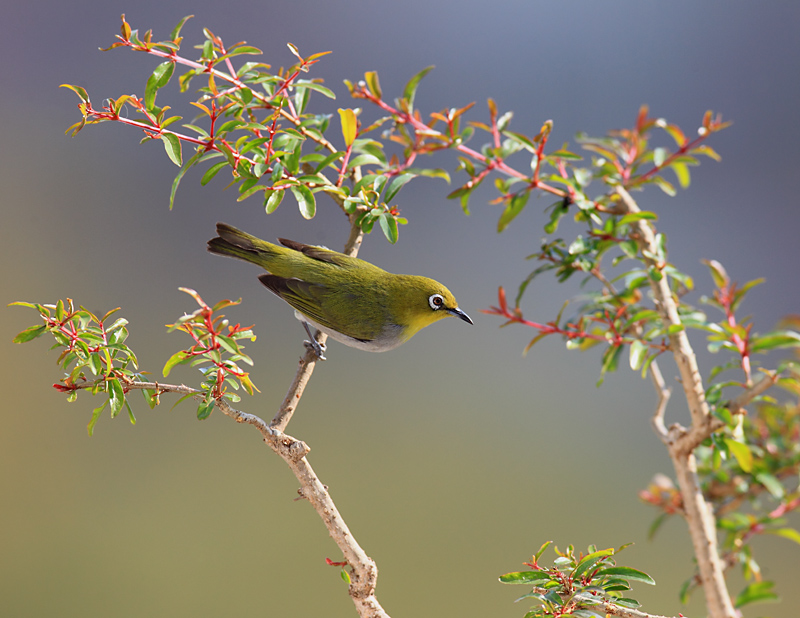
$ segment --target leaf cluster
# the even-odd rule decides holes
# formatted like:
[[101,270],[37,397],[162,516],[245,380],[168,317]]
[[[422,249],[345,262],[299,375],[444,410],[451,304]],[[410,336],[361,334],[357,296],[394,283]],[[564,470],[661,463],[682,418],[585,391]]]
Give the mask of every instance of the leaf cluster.
[[[127,410],[131,424],[137,421],[125,396],[131,384],[144,381],[143,372],[138,371],[138,362],[135,354],[125,343],[128,337],[127,320],[120,317],[109,323],[109,319],[119,308],[109,311],[100,317],[82,306],[76,308],[71,298],[52,304],[15,302],[10,305],[37,309],[43,324],[28,327],[14,338],[14,343],[26,343],[49,332],[56,341],[50,349],[62,349],[56,363],[66,371],[65,376],[53,386],[56,390],[66,393],[68,402],[76,401],[79,390],[85,390],[94,395],[104,395],[104,402],[93,410],[88,430],[90,436],[103,410],[108,407],[112,418],[116,417],[123,408]],[[142,390],[145,399],[152,408],[154,404],[155,391]]]
[[504,574],[499,578],[502,583],[533,586],[531,591],[518,598],[516,602],[531,599],[537,603],[526,613],[524,618],[542,618],[548,616],[574,616],[582,618],[604,618],[607,614],[607,603],[623,608],[635,608],[640,605],[636,600],[626,596],[631,589],[631,581],[652,585],[656,582],[646,573],[630,567],[617,565],[614,557],[628,545],[623,546],[616,550],[612,548],[599,550],[594,546],[589,547],[586,554],[576,552],[570,544],[563,553],[554,547],[557,557],[550,568],[540,565],[540,558],[552,542],[548,541],[533,556],[531,562],[525,563],[531,570]]
[[[214,409],[216,400],[222,397],[236,403],[241,399],[237,394],[228,391],[227,386],[237,390],[241,387],[251,395],[257,390],[248,373],[241,368],[240,362],[252,366],[253,360],[244,353],[243,339],[256,340],[251,327],[243,327],[239,324],[231,325],[224,315],[216,313],[226,307],[238,305],[241,301],[222,300],[212,306],[207,305],[195,291],[187,288],[179,288],[195,299],[199,306],[197,310],[178,319],[174,324],[168,325],[170,331],[178,330],[186,333],[195,341],[191,347],[177,352],[168,359],[163,369],[163,374],[166,378],[175,366],[185,364],[198,368],[204,377],[200,387],[204,393],[197,411],[198,419],[202,420],[208,417]],[[176,405],[192,395],[188,393],[178,401]]]
[[[112,419],[125,407],[133,424],[136,420],[128,400],[130,390],[140,390],[151,409],[160,403],[160,393],[173,389],[146,380],[147,371],[138,371],[138,361],[133,351],[125,342],[128,337],[127,320],[119,317],[109,324],[110,318],[119,308],[110,311],[100,317],[82,306],[76,309],[71,298],[53,304],[17,302],[11,304],[37,310],[43,323],[26,328],[13,339],[14,343],[27,343],[49,332],[56,341],[51,349],[61,349],[57,362],[67,373],[53,388],[66,394],[69,402],[75,401],[80,390],[104,397],[103,403],[93,410],[88,430],[90,436],[103,410],[108,406]],[[242,339],[256,339],[251,328],[243,328],[240,324],[232,325],[217,311],[239,303],[224,299],[211,308],[192,290],[185,289],[200,305],[199,309],[178,319],[169,329],[187,332],[195,342],[193,346],[172,355],[163,368],[164,377],[178,364],[197,366],[204,376],[200,390],[180,386],[180,391],[186,393],[175,405],[190,397],[199,397],[198,418],[203,419],[209,416],[220,397],[235,402],[241,400],[237,394],[229,391],[228,386],[236,390],[241,387],[251,394],[257,389],[239,363],[253,365],[252,361],[243,351]]]
[[[182,19],[167,41],[153,42],[151,30],[141,37],[123,18],[122,32],[108,49],[124,47],[163,59],[148,78],[143,97],[128,95],[108,99],[100,109],[94,107],[85,88],[64,83],[80,97],[81,120],[66,131],[75,135],[86,125],[114,120],[143,131],[143,142],[160,139],[171,161],[182,168],[173,183],[170,199],[170,209],[183,176],[194,166],[208,163],[200,181],[204,186],[225,169],[230,175],[229,187],[237,187],[238,202],[259,195],[267,215],[277,210],[288,191],[293,196],[303,217],[310,220],[316,213],[318,193],[326,193],[368,234],[377,221],[384,235],[392,244],[398,240],[398,225],[407,222],[391,202],[409,179],[422,175],[450,179],[442,170],[413,169],[386,156],[382,141],[367,136],[381,127],[388,117],[362,127],[358,109],[339,109],[343,147],[337,148],[330,134],[332,115],[309,111],[312,92],[334,100],[336,95],[317,78],[307,78],[310,68],[329,52],[301,56],[295,45],[287,44],[297,62],[273,72],[268,64],[254,60],[234,65],[243,56],[260,55],[262,51],[243,42],[228,46],[208,28],[203,28],[204,42],[196,47],[200,54],[194,60],[181,55],[181,29],[189,17]],[[172,108],[156,104],[158,94],[176,74],[176,66],[187,69],[177,77],[181,94],[202,79],[193,106],[199,113],[191,122],[182,124],[183,133],[173,128],[183,117],[166,113]],[[405,94],[412,100],[419,77],[412,80]],[[193,151],[185,162],[183,150],[188,145]],[[371,83],[378,88],[376,74]]]

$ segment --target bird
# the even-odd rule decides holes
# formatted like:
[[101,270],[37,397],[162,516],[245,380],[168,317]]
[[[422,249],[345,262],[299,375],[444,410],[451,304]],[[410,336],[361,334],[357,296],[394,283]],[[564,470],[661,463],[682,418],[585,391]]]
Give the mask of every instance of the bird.
[[319,343],[311,332],[312,326],[337,341],[353,348],[373,352],[383,352],[397,348],[425,327],[446,317],[455,316],[472,325],[472,320],[459,306],[453,294],[441,283],[426,277],[390,273],[366,261],[321,247],[279,238],[281,246],[260,239],[225,223],[216,223],[217,236],[208,241],[206,249],[213,254],[237,258],[260,266],[268,272],[257,277],[261,283],[295,310],[295,317],[301,321],[310,338],[305,344],[313,349],[320,360],[325,360],[325,346]]

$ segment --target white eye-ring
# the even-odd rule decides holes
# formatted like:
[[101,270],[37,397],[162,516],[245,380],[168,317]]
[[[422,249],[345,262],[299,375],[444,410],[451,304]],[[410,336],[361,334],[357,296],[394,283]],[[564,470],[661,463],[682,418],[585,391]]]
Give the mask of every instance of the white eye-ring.
[[438,310],[444,307],[444,299],[442,295],[438,294],[433,294],[428,299],[430,307],[434,310]]

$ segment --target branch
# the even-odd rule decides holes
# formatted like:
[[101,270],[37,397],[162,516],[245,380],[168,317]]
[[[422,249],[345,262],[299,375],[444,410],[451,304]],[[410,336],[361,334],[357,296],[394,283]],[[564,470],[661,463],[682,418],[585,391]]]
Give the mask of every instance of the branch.
[[[361,618],[389,618],[381,606],[374,595],[377,576],[377,568],[374,562],[357,543],[338,510],[326,487],[318,478],[305,456],[311,450],[304,442],[286,434],[257,416],[234,409],[222,397],[214,402],[222,412],[237,422],[252,425],[262,434],[265,443],[286,462],[300,483],[299,494],[308,501],[317,512],[351,568],[349,593]],[[127,390],[155,390],[158,394],[169,392],[191,394],[198,398],[203,396],[203,391],[183,385],[137,382],[125,384]],[[301,370],[309,364],[301,365]]]
[[[670,618],[666,616],[655,614],[651,614],[635,609],[624,607],[612,602],[599,600],[593,597],[581,595],[581,598],[585,598],[596,603],[596,604],[586,609],[590,612],[597,614],[601,608],[604,613],[608,616],[616,616],[620,618]],[[534,586],[532,591],[544,596],[549,594],[550,590],[542,587]],[[560,595],[565,598],[569,595]]]
[[[723,564],[719,554],[715,519],[709,504],[705,501],[697,474],[697,465],[692,446],[693,440],[686,438],[708,432],[713,420],[705,397],[705,393],[696,358],[684,328],[669,335],[670,347],[678,367],[684,392],[692,418],[692,425],[689,433],[679,425],[672,426],[665,441],[675,470],[700,576],[704,589],[707,607],[711,618],[733,618],[737,615],[725,582]],[[682,326],[675,299],[666,276],[658,278],[650,276],[650,284],[656,305],[666,327]],[[660,272],[666,264],[660,263],[655,259],[660,253],[653,229],[646,220],[641,219],[632,223],[633,233],[649,267]],[[637,204],[623,186],[617,186],[617,192],[621,199],[621,205],[626,212],[633,213],[641,212]],[[659,417],[658,410],[653,424]]]
[[[264,440],[288,465],[300,483],[300,495],[308,500],[317,512],[351,568],[349,593],[361,618],[389,618],[374,595],[377,577],[377,566],[356,541],[340,514],[327,489],[314,472],[305,456],[311,449],[304,443],[283,433],[291,418],[319,359],[314,351],[309,348],[301,360],[297,373],[282,404],[269,426],[259,417],[234,410],[222,399],[217,400],[218,407],[227,415],[237,421],[254,425],[264,435]],[[355,218],[351,217],[351,231],[343,253],[355,257],[363,239],[363,231],[355,223]],[[328,336],[317,331],[316,340],[323,346]]]
[[669,439],[669,434],[665,425],[664,418],[665,411],[671,394],[671,388],[666,386],[664,379],[656,360],[653,360],[649,367],[649,371],[654,384],[655,389],[659,399],[652,420],[652,424],[655,432],[666,445]]
[[[695,354],[692,349],[684,329],[669,335],[670,347],[676,361],[692,419],[693,426],[701,426],[708,422],[710,415],[709,407],[705,399],[705,393]],[[651,287],[657,307],[667,327],[674,325],[679,326],[681,322],[673,295],[667,277],[663,276],[657,281],[651,278]],[[658,255],[659,251],[653,229],[644,218],[632,223],[639,245],[645,253],[644,261],[651,267],[660,271],[665,265],[646,255]],[[624,187],[618,185],[617,192],[621,197],[626,213],[640,213],[639,207]]]

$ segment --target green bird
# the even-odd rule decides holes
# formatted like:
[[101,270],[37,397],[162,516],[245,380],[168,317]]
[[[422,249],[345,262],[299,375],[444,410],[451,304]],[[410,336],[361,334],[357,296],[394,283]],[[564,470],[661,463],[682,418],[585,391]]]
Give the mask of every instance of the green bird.
[[295,309],[296,318],[302,322],[311,340],[308,344],[314,349],[320,359],[324,359],[324,347],[319,345],[308,327],[312,326],[345,345],[366,351],[381,352],[393,349],[404,343],[423,328],[445,317],[455,316],[473,325],[469,316],[459,308],[455,297],[444,285],[425,277],[390,273],[368,262],[327,249],[280,238],[281,246],[270,243],[223,223],[218,223],[216,229],[218,236],[208,241],[208,251],[215,254],[238,258],[258,265],[270,273],[258,276],[261,283]]

